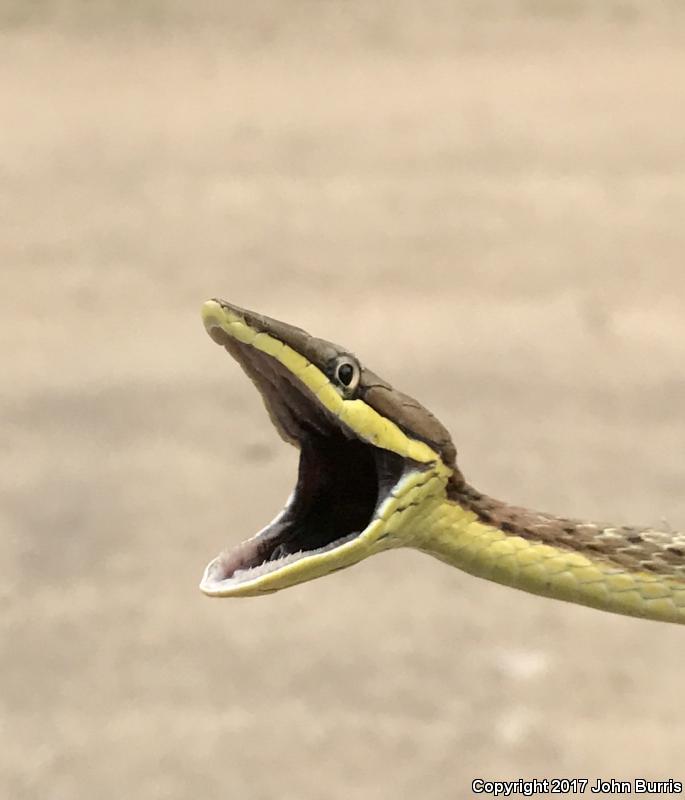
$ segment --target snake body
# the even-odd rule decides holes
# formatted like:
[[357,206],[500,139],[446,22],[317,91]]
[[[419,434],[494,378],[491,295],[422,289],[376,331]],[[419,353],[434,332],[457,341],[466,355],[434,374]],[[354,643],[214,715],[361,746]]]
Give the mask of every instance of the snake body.
[[203,306],[203,319],[210,337],[227,349],[253,381],[280,436],[302,450],[297,486],[284,510],[257,535],[217,557],[207,567],[200,588],[212,596],[247,596],[276,591],[347,567],[378,552],[397,547],[413,547],[473,575],[533,593],[617,613],[661,621],[685,623],[685,533],[583,522],[516,507],[478,492],[466,482],[456,462],[456,451],[448,431],[429,411],[360,364],[349,351],[292,326],[216,299]]

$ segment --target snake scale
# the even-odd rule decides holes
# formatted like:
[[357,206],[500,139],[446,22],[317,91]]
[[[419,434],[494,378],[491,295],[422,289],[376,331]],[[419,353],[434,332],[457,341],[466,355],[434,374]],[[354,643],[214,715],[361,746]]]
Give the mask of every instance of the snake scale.
[[559,517],[519,507],[486,496],[469,485],[457,465],[455,447],[447,430],[427,409],[373,373],[345,348],[312,336],[298,328],[217,299],[203,305],[203,321],[210,336],[236,359],[259,391],[274,426],[283,439],[301,449],[297,484],[285,507],[272,522],[248,540],[222,553],[207,566],[200,588],[211,596],[245,596],[269,593],[337,571],[389,548],[414,547],[473,575],[537,594],[608,611],[655,620],[685,623],[685,534],[644,528],[608,526]]

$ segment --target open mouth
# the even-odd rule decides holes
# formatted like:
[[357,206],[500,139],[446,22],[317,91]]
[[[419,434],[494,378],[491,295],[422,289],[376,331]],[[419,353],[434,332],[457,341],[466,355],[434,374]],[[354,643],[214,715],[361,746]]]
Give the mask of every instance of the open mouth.
[[[320,402],[312,391],[289,369],[271,355],[232,337],[219,325],[207,324],[209,334],[235,358],[259,390],[272,421],[282,437],[300,449],[298,476],[295,488],[286,506],[272,522],[250,539],[217,557],[207,568],[200,588],[208,594],[223,595],[303,559],[340,548],[361,535],[373,521],[378,510],[407,471],[421,466],[412,460],[365,441]],[[267,587],[255,591],[272,591]]]

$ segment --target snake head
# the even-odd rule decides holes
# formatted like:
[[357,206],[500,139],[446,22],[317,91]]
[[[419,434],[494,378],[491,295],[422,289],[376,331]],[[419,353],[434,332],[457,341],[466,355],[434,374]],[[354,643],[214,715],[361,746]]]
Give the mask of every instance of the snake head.
[[222,553],[207,566],[199,588],[211,596],[246,596],[273,592],[347,567],[378,551],[410,543],[418,507],[425,514],[427,505],[444,497],[446,483],[456,471],[454,445],[445,427],[415,400],[399,392],[360,363],[348,350],[290,325],[215,299],[204,303],[202,314],[207,333],[234,357],[259,391],[272,423],[282,438],[300,449],[297,484],[283,510],[267,526],[246,541]]

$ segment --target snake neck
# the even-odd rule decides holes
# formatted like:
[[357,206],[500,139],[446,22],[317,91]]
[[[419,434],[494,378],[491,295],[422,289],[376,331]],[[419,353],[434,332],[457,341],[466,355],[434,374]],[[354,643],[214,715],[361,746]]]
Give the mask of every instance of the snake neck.
[[412,544],[421,550],[476,576],[537,594],[619,613],[665,621],[685,623],[685,534],[624,526],[616,527],[559,517],[508,504],[477,491],[456,472],[448,481],[444,497],[435,500],[425,516]]

